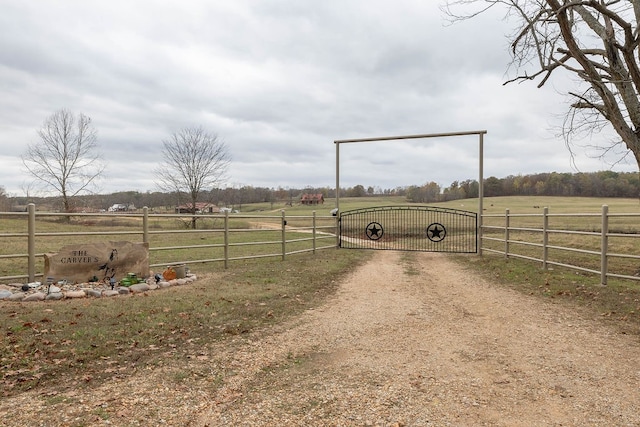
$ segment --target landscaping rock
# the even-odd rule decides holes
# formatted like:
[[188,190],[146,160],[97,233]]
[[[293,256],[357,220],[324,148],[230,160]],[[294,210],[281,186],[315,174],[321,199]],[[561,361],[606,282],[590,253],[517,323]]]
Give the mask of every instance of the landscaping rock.
[[23,283],[11,283],[7,284],[7,286],[20,289],[23,285]]
[[64,296],[67,298],[84,298],[86,297],[86,293],[82,290],[77,290],[79,291],[68,291],[64,293]]
[[138,283],[140,284],[135,284],[129,287],[129,290],[134,293],[139,293],[149,291],[150,289],[149,285],[145,283]]
[[49,292],[51,293],[47,294],[45,300],[60,300],[64,298],[64,295],[60,292]]
[[117,282],[113,284],[101,282],[91,282],[78,284],[62,280],[50,284],[39,282],[0,284],[0,300],[17,302],[24,301],[56,301],[64,299],[85,298],[89,296],[94,298],[109,297],[134,293],[139,293],[167,288],[172,286],[189,284],[196,280],[196,275],[188,274],[184,279],[174,279],[170,282],[163,280],[156,282],[156,275],[149,276],[148,281],[129,286],[120,286]]
[[45,300],[46,296],[46,294],[42,292],[35,292],[37,293],[30,294],[24,297],[23,301],[27,302],[30,301],[41,301]]
[[84,290],[87,295],[91,297],[95,297],[97,298],[102,297],[102,291],[98,289],[87,289],[85,290]]

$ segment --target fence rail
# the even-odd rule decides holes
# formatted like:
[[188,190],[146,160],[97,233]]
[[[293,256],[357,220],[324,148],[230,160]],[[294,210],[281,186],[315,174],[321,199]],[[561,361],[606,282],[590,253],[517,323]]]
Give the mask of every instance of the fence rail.
[[607,205],[603,205],[600,213],[552,214],[544,207],[542,213],[524,214],[512,214],[507,208],[504,215],[496,214],[483,214],[482,238],[482,250],[503,255],[507,258],[521,258],[541,263],[546,271],[551,265],[599,275],[601,284],[606,285],[610,277],[640,281],[640,248],[633,240],[640,238],[638,231],[640,214],[624,213],[610,213]]
[[[229,261],[274,257],[284,259],[289,255],[336,247],[337,222],[335,216],[318,216],[314,210],[311,215],[286,215],[284,211],[279,215],[203,214],[157,214],[144,207],[141,213],[64,213],[36,212],[35,205],[29,204],[27,212],[0,214],[1,218],[13,220],[10,226],[24,230],[8,230],[0,235],[0,239],[4,242],[2,252],[24,250],[18,253],[0,253],[0,273],[10,273],[0,277],[1,281],[26,279],[31,282],[44,275],[44,253],[56,252],[60,248],[79,240],[104,240],[115,236],[136,237],[138,242],[149,244],[150,268],[172,265],[221,262],[227,269]],[[194,217],[204,227],[193,230],[184,228]],[[125,218],[132,221],[123,225],[118,222]],[[98,224],[100,218],[106,224]],[[175,228],[179,223],[183,228]],[[67,227],[71,230],[59,230]]]
[[[36,212],[35,205],[29,205],[28,212],[0,214],[6,226],[0,236],[0,281],[19,280],[26,279],[32,281],[44,275],[44,255],[74,242],[104,241],[118,235],[149,245],[151,268],[180,264],[221,263],[226,269],[231,261],[265,258],[285,258],[289,255],[337,247],[338,217],[311,215],[287,215],[283,210],[279,215],[209,214],[157,214],[144,208],[141,213],[60,213]],[[600,213],[550,213],[547,207],[540,213],[510,213],[508,208],[504,214],[484,214],[480,232],[481,252],[500,254],[507,258],[521,258],[541,263],[544,270],[554,266],[563,267],[600,276],[600,282],[606,285],[609,277],[640,281],[640,213],[611,213],[605,204]],[[186,228],[195,216],[200,227],[195,230]]]

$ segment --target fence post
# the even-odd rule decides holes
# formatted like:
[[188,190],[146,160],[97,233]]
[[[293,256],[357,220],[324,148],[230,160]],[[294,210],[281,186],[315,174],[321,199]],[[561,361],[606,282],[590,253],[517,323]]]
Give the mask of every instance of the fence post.
[[149,242],[149,238],[148,217],[148,207],[144,206],[146,207],[143,207],[143,243],[148,244]]
[[281,222],[281,226],[282,232],[281,230],[282,236],[282,260],[284,261],[286,257],[286,231],[285,229],[286,225],[285,212],[283,209],[281,212],[282,219]]
[[312,213],[313,217],[312,221],[312,225],[313,245],[313,252],[315,255],[316,251],[316,213],[315,209]]
[[509,258],[509,247],[510,231],[509,226],[510,228],[510,215],[509,217],[510,210],[507,208],[505,211],[505,258]]
[[546,270],[548,269],[547,261],[548,259],[548,214],[549,208],[544,206],[543,213],[543,258],[542,256],[543,264],[543,269]]
[[340,231],[340,211],[336,212],[335,221],[335,227],[336,245],[336,249],[340,248],[341,240]]
[[28,282],[35,282],[35,203],[29,203],[28,206]]
[[229,252],[229,211],[225,209],[224,226],[224,268],[228,270]]
[[609,226],[608,222],[608,205],[602,205],[602,216],[601,239],[601,285],[607,285],[608,259],[607,255],[608,251],[608,230]]

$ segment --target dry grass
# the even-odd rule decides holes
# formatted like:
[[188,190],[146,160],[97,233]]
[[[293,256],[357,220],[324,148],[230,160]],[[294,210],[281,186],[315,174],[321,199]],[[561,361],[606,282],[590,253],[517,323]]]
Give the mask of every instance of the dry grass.
[[594,315],[614,322],[625,333],[640,334],[640,284],[630,280],[610,279],[607,286],[599,285],[599,275],[580,272],[560,267],[551,268],[547,271],[543,270],[540,264],[529,260],[512,258],[506,259],[502,256],[487,253],[481,257],[475,256],[457,256],[456,261],[464,268],[469,268],[494,283],[501,284],[524,293],[559,302],[587,307]]
[[0,341],[1,387],[5,396],[56,382],[63,386],[81,387],[85,383],[99,381],[101,377],[122,373],[122,367],[178,363],[194,343],[223,339],[231,335],[240,334],[280,321],[314,305],[333,292],[337,281],[357,264],[366,260],[369,255],[353,251],[324,250],[315,255],[303,254],[292,256],[284,262],[271,260],[236,261],[227,271],[209,267],[204,271],[194,271],[202,276],[192,285],[124,297],[28,303],[0,302]]

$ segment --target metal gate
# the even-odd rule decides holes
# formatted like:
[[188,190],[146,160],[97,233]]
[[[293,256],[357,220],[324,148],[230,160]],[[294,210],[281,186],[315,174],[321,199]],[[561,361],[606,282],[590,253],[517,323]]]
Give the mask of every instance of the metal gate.
[[340,248],[438,252],[477,253],[477,214],[473,212],[454,209],[425,206],[391,206],[351,210],[340,213],[339,223],[340,227]]

